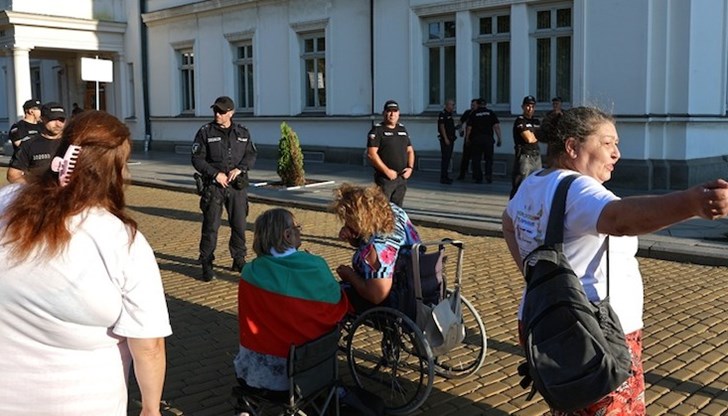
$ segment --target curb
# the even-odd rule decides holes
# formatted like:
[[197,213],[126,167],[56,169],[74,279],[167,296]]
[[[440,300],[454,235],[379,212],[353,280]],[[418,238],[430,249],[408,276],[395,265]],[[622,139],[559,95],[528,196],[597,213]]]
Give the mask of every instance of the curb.
[[[647,258],[708,266],[728,266],[728,249],[708,244],[700,240],[688,239],[681,239],[679,243],[674,242],[672,238],[650,234],[639,237],[639,244],[637,256]],[[469,235],[503,238],[500,223],[496,223],[443,219],[413,213],[410,218],[417,225],[436,228],[441,228],[451,231]],[[328,205],[319,203],[256,195],[249,193],[248,198],[252,202],[323,212],[329,212]],[[130,184],[134,185],[186,193],[196,193],[192,187],[168,184],[145,180],[138,180],[132,179]]]

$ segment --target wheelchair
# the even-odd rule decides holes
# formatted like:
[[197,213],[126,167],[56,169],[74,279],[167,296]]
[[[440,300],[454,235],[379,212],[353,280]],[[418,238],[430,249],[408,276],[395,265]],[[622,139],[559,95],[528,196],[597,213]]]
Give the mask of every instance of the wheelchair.
[[[384,399],[387,414],[400,415],[411,413],[424,403],[431,392],[435,375],[450,378],[468,377],[478,371],[485,360],[487,339],[484,325],[474,306],[461,293],[461,282],[464,245],[461,241],[445,239],[439,241],[414,244],[409,255],[403,254],[397,260],[392,291],[387,306],[374,307],[354,316],[348,317],[343,326],[342,348],[345,352],[351,377],[358,386]],[[452,271],[452,267],[447,267],[446,250],[457,250],[454,278],[450,287],[446,279],[446,271]]]
[[285,391],[274,391],[248,386],[243,380],[238,379],[240,385],[233,387],[231,394],[236,415],[247,414],[251,416],[276,415],[284,416],[295,415],[305,416],[314,414],[321,416],[330,414],[339,415],[339,396],[337,390],[339,384],[338,361],[337,357],[341,329],[337,326],[334,330],[302,345],[290,347],[287,364],[289,390]]

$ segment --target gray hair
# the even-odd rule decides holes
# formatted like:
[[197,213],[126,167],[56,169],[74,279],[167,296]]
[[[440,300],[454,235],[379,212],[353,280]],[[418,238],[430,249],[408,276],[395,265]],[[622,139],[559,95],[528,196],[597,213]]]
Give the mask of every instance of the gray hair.
[[285,231],[294,226],[295,216],[289,211],[282,208],[274,208],[266,211],[259,215],[255,221],[254,228],[253,250],[258,256],[271,254],[271,249],[275,249],[278,252],[282,252],[291,247],[285,240]]

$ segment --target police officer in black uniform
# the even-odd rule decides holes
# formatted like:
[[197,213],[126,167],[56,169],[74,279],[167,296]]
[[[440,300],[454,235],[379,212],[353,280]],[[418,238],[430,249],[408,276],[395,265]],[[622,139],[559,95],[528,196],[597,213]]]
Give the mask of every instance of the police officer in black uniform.
[[450,163],[454,147],[454,143],[457,137],[456,132],[456,128],[454,120],[454,109],[455,105],[454,100],[448,99],[443,110],[439,113],[437,125],[438,129],[438,136],[440,144],[441,152],[440,183],[445,184],[452,184],[453,180],[449,176],[449,171]]
[[497,115],[486,107],[486,101],[482,98],[478,100],[478,108],[471,112],[466,131],[466,141],[470,142],[472,158],[472,166],[473,176],[476,183],[483,183],[483,173],[481,167],[481,160],[485,160],[485,178],[488,183],[492,183],[492,175],[494,148],[495,141],[493,136],[494,130],[497,137],[497,146],[500,147],[502,143],[500,125]]
[[41,101],[34,99],[26,101],[23,105],[24,117],[16,123],[11,126],[8,134],[15,152],[22,142],[28,140],[31,136],[39,134],[41,128],[40,124],[41,116]]
[[542,167],[541,157],[536,134],[540,126],[539,120],[534,117],[536,101],[535,97],[529,95],[523,98],[522,105],[523,114],[517,117],[514,122],[513,131],[513,136],[515,148],[515,159],[512,176],[512,188],[510,194],[510,199],[514,196],[522,181],[532,172]]
[[390,201],[401,207],[407,188],[407,180],[412,174],[415,161],[415,154],[407,131],[403,125],[398,122],[400,116],[398,103],[392,99],[384,103],[383,121],[374,125],[368,134],[367,147],[367,155],[375,170],[374,181],[379,186]]
[[59,103],[50,102],[43,105],[41,109],[41,131],[24,140],[22,144],[13,154],[6,177],[10,183],[27,183],[28,176],[39,176],[45,173],[50,166],[52,158],[56,156],[65,123],[66,115],[64,109]]
[[248,179],[248,172],[254,165],[257,152],[247,129],[243,126],[232,122],[235,107],[232,99],[224,95],[217,98],[211,107],[214,112],[214,121],[203,125],[196,134],[192,148],[192,164],[198,173],[196,177],[201,183],[198,188],[201,194],[200,206],[203,216],[201,239],[199,247],[199,261],[202,267],[202,279],[209,282],[216,277],[213,268],[214,252],[217,242],[218,232],[222,218],[222,206],[226,209],[231,230],[229,249],[233,259],[232,270],[240,272],[245,263],[245,258],[247,250],[245,241],[246,219],[248,211],[247,191]]
[[[468,167],[471,162],[472,157],[471,152],[471,147],[467,140],[463,140],[463,147],[459,174],[457,178],[459,180],[464,180],[465,176],[468,171]],[[458,128],[460,131],[460,136],[464,138],[464,133],[467,129],[467,123],[471,113],[478,108],[478,103],[479,99],[472,99],[471,101],[470,108],[463,113],[460,118],[460,123]]]

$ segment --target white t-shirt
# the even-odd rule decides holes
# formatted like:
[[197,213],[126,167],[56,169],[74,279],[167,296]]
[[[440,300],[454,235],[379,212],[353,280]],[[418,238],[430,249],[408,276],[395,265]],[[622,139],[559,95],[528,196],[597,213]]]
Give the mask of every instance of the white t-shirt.
[[[72,237],[65,252],[53,258],[30,258],[14,266],[7,246],[0,245],[0,380],[0,416],[39,415],[70,416],[127,415],[127,380],[131,359],[126,338],[155,338],[171,335],[171,328],[159,270],[151,247],[139,231],[130,246],[128,232],[120,220],[104,209],[92,208],[74,217],[69,221]],[[0,189],[0,212],[4,211],[18,187],[11,185]]]
[[[610,202],[619,198],[593,178],[582,175],[573,182],[567,195],[564,223],[564,252],[577,276],[579,276],[589,300],[596,301],[604,299],[607,293],[606,276],[606,234],[599,234],[596,229],[598,220],[603,208]],[[576,173],[568,170],[556,170],[543,176],[539,171],[527,177],[522,183],[517,193],[507,206],[506,211],[513,221],[516,239],[522,259],[544,242],[552,200],[559,182],[563,177]],[[637,237],[620,237],[610,236],[609,241],[609,288],[610,304],[618,315],[625,334],[643,328],[643,286],[636,256],[638,245]],[[519,319],[522,310],[519,306]]]

